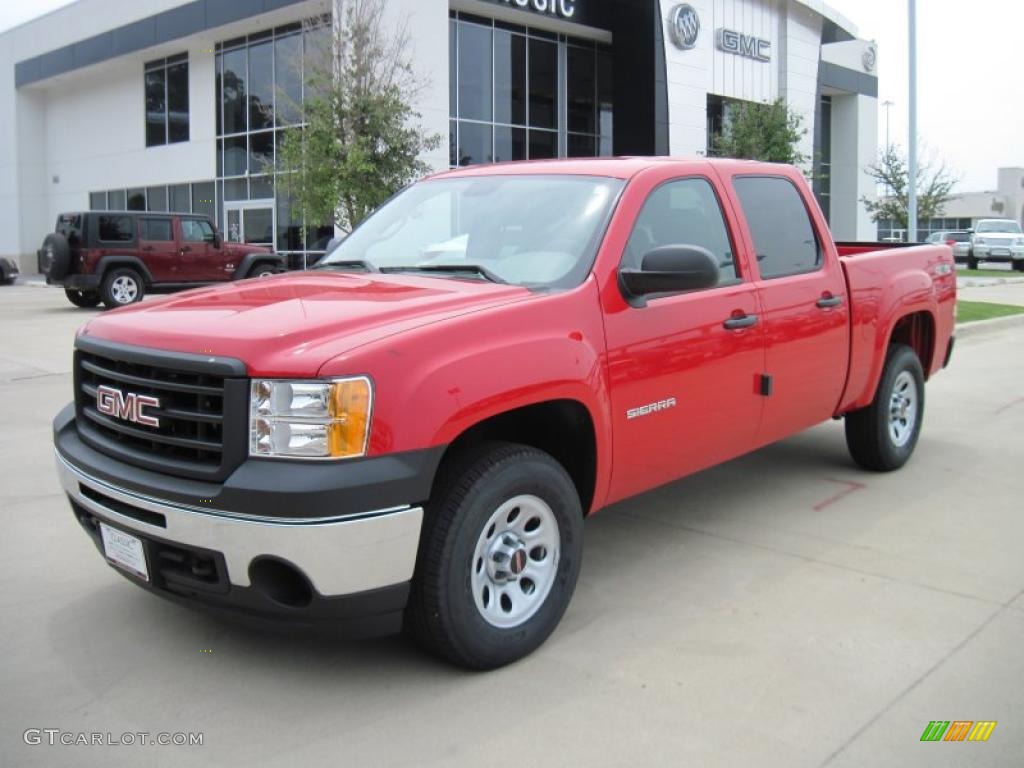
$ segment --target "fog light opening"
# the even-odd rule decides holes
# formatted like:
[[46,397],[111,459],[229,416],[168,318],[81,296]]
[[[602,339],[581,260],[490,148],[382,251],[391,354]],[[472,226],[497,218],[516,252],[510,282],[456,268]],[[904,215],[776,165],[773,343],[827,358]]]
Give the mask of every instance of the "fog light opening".
[[306,576],[291,564],[277,559],[266,557],[253,560],[249,568],[249,576],[252,586],[258,591],[276,603],[289,607],[302,608],[309,606],[313,597],[313,589]]

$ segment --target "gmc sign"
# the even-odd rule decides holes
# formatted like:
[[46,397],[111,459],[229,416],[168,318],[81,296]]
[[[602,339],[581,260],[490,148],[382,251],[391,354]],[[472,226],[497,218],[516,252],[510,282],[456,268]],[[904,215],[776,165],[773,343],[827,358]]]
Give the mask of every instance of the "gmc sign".
[[104,415],[155,428],[160,426],[159,418],[144,414],[144,407],[160,408],[160,402],[158,398],[130,393],[125,393],[120,390],[104,385],[97,387],[96,398],[96,407],[98,412]]

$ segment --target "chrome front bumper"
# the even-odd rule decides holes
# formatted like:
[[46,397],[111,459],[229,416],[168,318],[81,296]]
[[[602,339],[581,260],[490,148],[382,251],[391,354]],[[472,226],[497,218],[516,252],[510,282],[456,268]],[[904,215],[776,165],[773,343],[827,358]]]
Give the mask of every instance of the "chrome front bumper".
[[280,519],[258,518],[176,503],[124,490],[91,476],[68,462],[57,452],[56,461],[61,484],[74,503],[99,518],[129,532],[222,553],[231,586],[250,587],[249,566],[255,560],[265,558],[283,560],[302,572],[320,596],[331,597],[365,592],[409,581],[413,575],[423,515],[422,507],[400,507],[329,519]]

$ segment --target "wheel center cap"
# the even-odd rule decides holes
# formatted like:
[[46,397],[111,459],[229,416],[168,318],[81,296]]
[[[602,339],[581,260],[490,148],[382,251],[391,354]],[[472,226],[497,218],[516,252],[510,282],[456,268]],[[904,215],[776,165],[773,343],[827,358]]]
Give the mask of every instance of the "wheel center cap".
[[517,580],[526,568],[528,557],[524,543],[514,533],[506,532],[497,537],[487,556],[487,566],[490,577],[496,583],[505,583]]

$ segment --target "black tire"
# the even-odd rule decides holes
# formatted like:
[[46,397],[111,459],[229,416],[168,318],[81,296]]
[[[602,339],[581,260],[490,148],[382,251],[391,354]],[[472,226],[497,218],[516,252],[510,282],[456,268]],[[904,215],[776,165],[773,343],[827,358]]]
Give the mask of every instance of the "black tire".
[[[895,470],[903,466],[913,453],[919,437],[925,410],[924,376],[921,362],[912,348],[902,344],[892,344],[889,348],[881,378],[874,400],[868,407],[847,414],[845,420],[845,433],[849,452],[858,465],[867,470],[883,472]],[[915,397],[913,423],[906,426],[899,441],[892,432],[892,423],[895,418],[893,401],[897,388],[908,384],[904,374],[910,377]],[[911,394],[907,385],[906,395]]]
[[59,280],[66,276],[70,270],[71,260],[70,246],[66,238],[58,233],[51,233],[44,238],[43,246],[40,252],[39,259],[40,271],[52,280]]
[[93,308],[98,306],[100,302],[100,298],[99,294],[93,291],[84,291],[69,289],[65,289],[65,293],[68,300],[74,305],[81,308]]
[[[571,599],[579,573],[582,556],[583,513],[575,486],[563,467],[549,455],[531,447],[508,443],[489,443],[445,460],[435,486],[435,493],[426,510],[410,600],[406,612],[406,629],[423,648],[455,664],[478,670],[497,668],[526,656],[542,644],[555,629]],[[473,585],[473,568],[480,575],[483,558],[476,558],[478,548],[506,539],[488,523],[502,506],[519,498],[540,500],[555,526],[559,550],[553,553],[547,584],[535,599],[533,612],[515,626],[504,628],[494,625],[477,605]],[[496,589],[519,589],[529,595],[524,568],[545,561],[531,552],[519,558],[519,551],[505,562],[519,564],[521,577]],[[494,593],[495,612],[504,608],[505,595]],[[519,522],[528,528],[528,511]],[[520,548],[525,553],[530,545],[528,539]]]
[[1012,262],[1013,271],[1024,272],[1024,260],[1016,260]]
[[[141,301],[145,293],[145,286],[142,277],[133,268],[112,268],[104,277],[100,291],[100,297],[105,306],[111,309],[126,306]],[[129,287],[133,282],[134,288]]]
[[973,270],[977,270],[979,266],[979,259],[975,258],[972,252],[968,257],[967,261],[968,269]]
[[278,273],[278,269],[273,263],[258,263],[251,268],[248,277],[251,278],[259,278],[272,277]]

